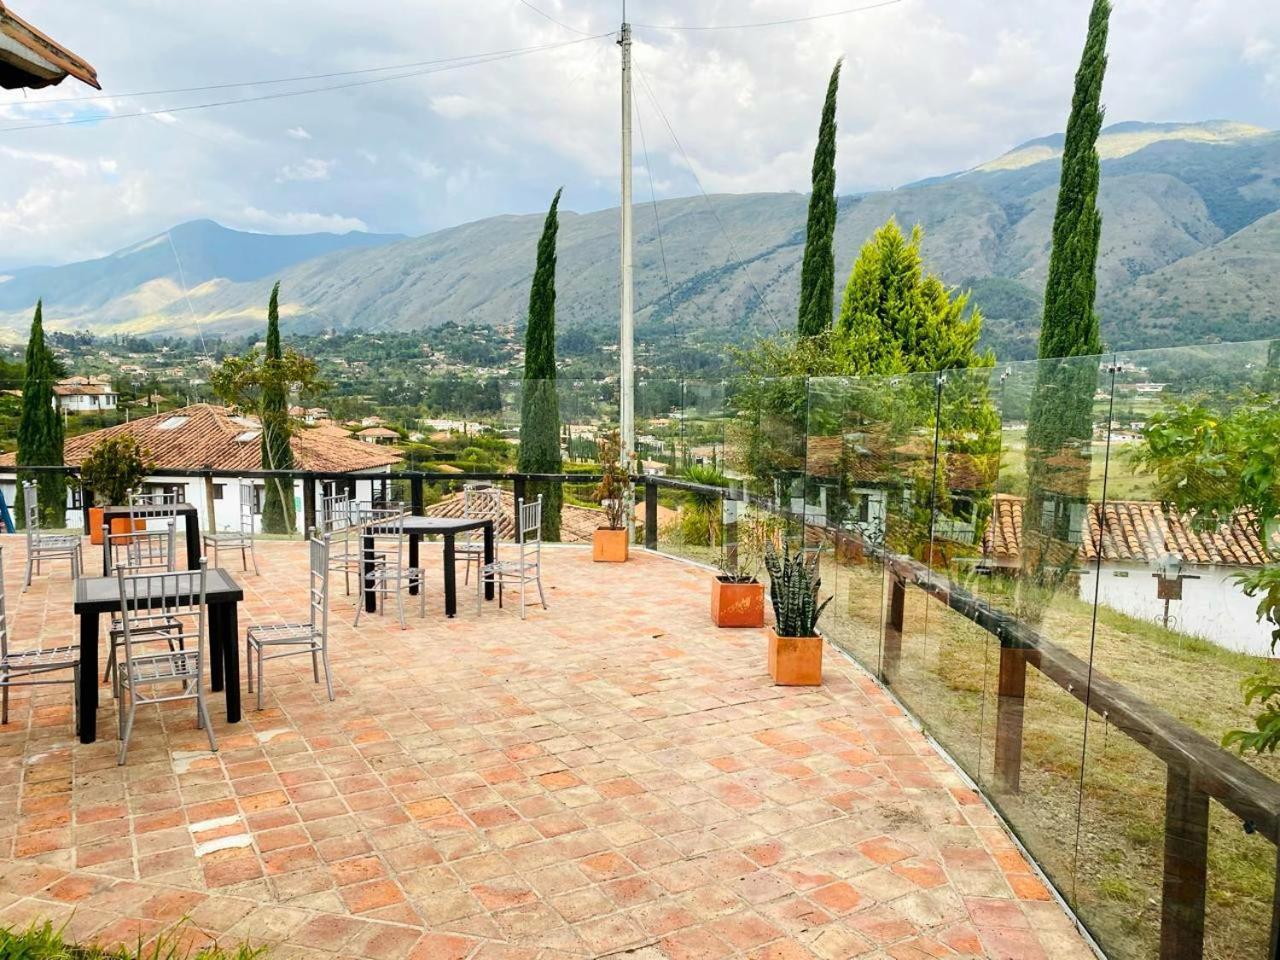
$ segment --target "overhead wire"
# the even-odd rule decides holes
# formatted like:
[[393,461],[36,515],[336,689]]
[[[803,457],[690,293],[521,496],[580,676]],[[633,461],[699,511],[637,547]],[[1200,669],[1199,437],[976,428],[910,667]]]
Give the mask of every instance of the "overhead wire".
[[675,324],[675,306],[673,290],[665,251],[665,246],[657,202],[651,162],[649,157],[641,112],[637,102],[636,107],[637,128],[640,134],[643,154],[645,158],[645,168],[650,187],[652,209],[655,220],[655,227],[664,279],[666,287],[668,311],[674,328]]
[[445,65],[386,76],[344,83],[194,104],[88,117],[79,117],[14,125],[0,128],[0,134],[134,118],[146,116],[167,115],[243,103],[261,102],[359,87],[439,73],[511,59],[533,53],[562,48],[614,35],[611,32],[577,39],[522,48],[504,54],[480,55],[465,62],[455,62]]
[[553,16],[547,13],[527,0],[518,0],[519,3],[545,19],[562,28],[584,36],[593,36],[588,31],[584,31],[567,24]]
[[731,257],[738,263],[743,265],[743,275],[755,294],[757,301],[768,315],[776,330],[781,331],[782,327],[767,300],[748,272],[746,263],[738,252],[733,240],[711,201],[688,154],[675,131],[668,116],[657,99],[644,73],[636,62],[635,69],[649,97],[681,154],[705,204],[727,242]]

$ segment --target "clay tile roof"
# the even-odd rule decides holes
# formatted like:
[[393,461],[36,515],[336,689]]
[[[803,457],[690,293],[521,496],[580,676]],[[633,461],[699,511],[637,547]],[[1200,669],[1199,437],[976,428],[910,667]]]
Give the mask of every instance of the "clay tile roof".
[[383,438],[390,438],[399,439],[399,435],[396,431],[382,427],[369,427],[356,432],[356,436],[362,437]]
[[[1267,562],[1254,516],[1246,511],[1236,512],[1228,522],[1207,530],[1195,529],[1189,517],[1169,513],[1156,501],[1112,501],[1105,504],[1090,503],[1087,510],[1088,526],[1081,549],[1081,560],[1097,560],[1100,544],[1103,561],[1149,563],[1157,561],[1165,552],[1178,554],[1186,563],[1260,566]],[[1023,498],[1000,493],[993,498],[993,514],[984,539],[984,550],[996,560],[1015,561],[1019,559],[1023,512]]]
[[95,69],[87,62],[6,9],[4,2],[0,0],[0,86],[9,89],[30,88],[35,89],[57,84],[70,75],[97,89],[101,89]]
[[[590,542],[595,529],[603,524],[603,511],[571,504],[563,504],[561,514],[561,542],[573,543]],[[514,517],[514,495],[504,489],[501,494],[502,502],[502,515],[497,524],[498,538],[509,541],[516,539]],[[453,518],[462,518],[464,510],[464,495],[459,492],[425,508],[425,513],[430,516]]]
[[[224,407],[207,404],[195,404],[66,439],[64,446],[64,458],[67,465],[78,466],[96,442],[106,436],[133,435],[148,451],[159,469],[261,469],[260,426],[256,418],[237,416]],[[300,428],[294,431],[290,442],[298,469],[326,472],[346,472],[376,469],[400,462],[401,456],[394,451],[353,440],[343,431],[340,437],[329,430]],[[14,467],[17,456],[11,452],[0,456],[0,467]]]

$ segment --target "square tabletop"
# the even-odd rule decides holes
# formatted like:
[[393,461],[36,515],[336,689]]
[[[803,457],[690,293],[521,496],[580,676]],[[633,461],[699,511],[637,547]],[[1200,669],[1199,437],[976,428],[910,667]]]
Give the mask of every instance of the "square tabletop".
[[[122,605],[119,582],[116,576],[102,577],[83,577],[76,580],[73,608],[77,615],[92,615],[120,610]],[[227,571],[221,568],[214,568],[207,571],[205,595],[207,603],[220,603],[243,601],[243,589]],[[183,605],[193,602],[198,573],[191,571],[179,571],[164,574],[175,579],[174,594],[157,600],[168,600],[176,605]]]

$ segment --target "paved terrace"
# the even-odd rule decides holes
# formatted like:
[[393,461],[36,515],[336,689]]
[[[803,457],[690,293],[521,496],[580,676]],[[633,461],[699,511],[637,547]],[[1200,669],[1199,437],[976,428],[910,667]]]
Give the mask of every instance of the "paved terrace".
[[[769,683],[762,632],[716,630],[708,621],[708,572],[643,553],[624,566],[593,567],[585,550],[563,547],[547,552],[550,611],[532,611],[527,622],[490,604],[478,620],[469,593],[455,622],[444,621],[437,584],[424,622],[412,610],[406,632],[390,617],[369,617],[356,632],[338,582],[331,643],[338,701],[329,704],[304,657],[269,664],[266,709],[228,727],[220,694],[211,700],[221,752],[211,756],[188,708],[140,714],[127,768],[116,767],[112,700],[104,689],[98,744],[72,744],[69,686],[18,693],[11,725],[0,732],[0,923],[21,925],[47,916],[78,937],[133,941],[187,916],[189,938],[274,943],[272,957],[464,958],[800,958],[981,956],[1068,960],[1092,955],[988,810],[860,669],[829,650],[823,689],[784,689]],[[22,540],[4,537],[11,613],[19,639],[41,631],[59,643],[75,636],[65,566],[18,593]],[[302,543],[263,543],[259,548],[262,577],[246,576],[241,624],[305,615]],[[438,546],[424,554],[438,568]]]

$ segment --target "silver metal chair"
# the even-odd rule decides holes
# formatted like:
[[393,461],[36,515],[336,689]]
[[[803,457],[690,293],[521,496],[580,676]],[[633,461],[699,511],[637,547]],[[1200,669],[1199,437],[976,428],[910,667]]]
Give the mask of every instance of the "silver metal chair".
[[[464,486],[463,494],[464,498],[463,517],[470,519],[488,519],[493,521],[495,529],[494,545],[496,561],[497,540],[496,533],[498,523],[504,512],[501,489],[488,484],[477,484],[469,483]],[[483,531],[466,531],[455,545],[455,560],[459,559],[464,562],[464,584],[469,583],[469,576],[472,565],[477,568],[477,576],[484,563],[484,546]]]
[[[130,574],[176,571],[176,522],[171,517],[163,530],[137,530],[112,533],[107,525],[103,526],[103,541],[108,560],[108,569],[114,570],[122,568]],[[164,608],[134,618],[134,644],[166,642],[170,651],[181,649],[182,624]],[[118,675],[118,651],[123,636],[122,613],[113,613],[109,630],[109,647],[107,661],[102,680],[106,682]],[[118,684],[112,683],[113,695],[118,695]]]
[[81,537],[75,534],[57,534],[41,532],[37,487],[34,481],[23,482],[25,528],[27,552],[23,591],[30,586],[33,573],[40,574],[42,561],[66,559],[70,561],[72,579],[78,579],[82,568]]
[[330,570],[341,571],[344,577],[344,593],[349,596],[352,575],[359,577],[360,561],[359,531],[355,529],[356,505],[346,493],[336,493],[321,498],[321,529],[329,538],[328,564]]
[[[423,568],[408,567],[406,557],[407,535],[404,529],[404,519],[409,514],[402,504],[369,509],[361,512],[359,527],[355,532],[360,538],[362,594],[357,604],[354,625],[358,626],[364,609],[363,592],[369,588],[363,568],[366,563],[373,565],[369,577],[380,608],[385,609],[386,600],[393,595],[396,599],[398,619],[402,629],[406,628],[404,608],[404,594],[416,580],[419,587],[420,616],[425,616],[425,578]],[[365,536],[372,529],[371,548],[365,546]]]
[[253,484],[241,482],[239,486],[239,510],[237,525],[212,533],[205,533],[202,538],[205,554],[212,554],[214,567],[219,567],[219,550],[239,551],[242,559],[242,569],[247,572],[249,558],[252,558],[255,575],[259,574],[254,547],[254,491]]
[[534,503],[518,502],[519,523],[517,533],[518,558],[493,562],[482,567],[477,582],[477,612],[481,610],[483,589],[486,583],[494,583],[498,588],[499,607],[503,602],[503,589],[505,585],[520,585],[520,615],[523,620],[526,614],[526,597],[529,583],[536,584],[540,602],[545,610],[547,606],[541,582],[540,560],[542,499],[541,494]]
[[[10,645],[5,594],[2,572],[0,573],[0,724],[7,724],[9,720],[9,692],[11,687],[49,685],[71,683],[73,688],[75,727],[79,731],[79,647],[74,644],[22,650],[12,650]],[[71,671],[70,679],[50,678],[49,675],[61,671]],[[2,570],[2,547],[0,547],[0,571]]]
[[[309,601],[310,615],[306,623],[285,623],[251,626],[247,633],[246,645],[247,679],[249,693],[254,691],[254,660],[256,655],[258,676],[257,709],[262,710],[263,688],[265,684],[264,661],[303,654],[311,654],[315,682],[319,683],[319,668],[323,662],[328,699],[333,702],[334,695],[327,648],[329,609],[330,535],[312,536],[310,543]],[[268,649],[277,651],[270,654],[263,653]]]
[[[197,571],[147,573],[130,576],[122,566],[116,569],[122,600],[122,648],[125,656],[119,665],[117,702],[120,746],[117,764],[124,765],[138,706],[183,700],[195,700],[198,726],[206,730],[211,750],[216,751],[217,747],[205,698],[203,683],[205,658],[207,560],[202,558]],[[147,654],[135,646],[139,638],[134,624],[145,629],[155,609],[163,609],[180,622],[181,632],[172,637],[183,642],[181,649]]]

